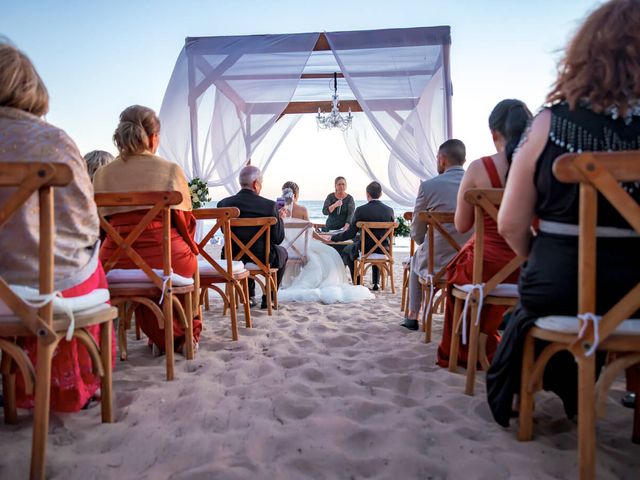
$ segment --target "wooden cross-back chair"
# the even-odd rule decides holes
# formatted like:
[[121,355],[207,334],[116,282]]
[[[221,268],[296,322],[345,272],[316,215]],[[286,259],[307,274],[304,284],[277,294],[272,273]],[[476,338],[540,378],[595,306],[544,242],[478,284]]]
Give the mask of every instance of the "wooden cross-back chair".
[[[237,218],[240,214],[240,210],[235,207],[226,207],[224,208],[211,208],[197,209],[193,211],[196,220],[214,220],[215,224],[204,236],[198,245],[199,254],[205,261],[199,261],[200,286],[201,290],[199,304],[201,305],[208,294],[208,290],[212,289],[220,295],[224,303],[223,312],[230,311],[232,337],[234,341],[238,340],[237,309],[236,311],[238,298],[244,306],[245,326],[250,329],[252,325],[249,301],[248,280],[250,273],[243,266],[241,270],[235,267],[231,247],[231,219]],[[208,243],[218,231],[222,232],[224,240],[224,260],[218,261],[213,258],[205,248]],[[224,292],[218,285],[225,284]]]
[[[518,439],[524,441],[531,439],[533,430],[533,394],[542,388],[542,377],[546,365],[552,355],[566,349],[573,355],[578,367],[578,436],[579,478],[584,479],[596,479],[595,465],[596,433],[595,427],[596,413],[603,414],[607,391],[617,376],[630,366],[640,363],[640,319],[629,320],[640,307],[640,282],[622,296],[618,302],[602,316],[595,317],[597,293],[596,284],[596,259],[598,194],[602,194],[630,225],[636,234],[640,236],[640,207],[618,182],[640,181],[640,151],[631,152],[566,154],[557,159],[553,167],[556,178],[564,183],[580,183],[578,263],[578,317],[547,317],[536,320],[536,325],[527,334],[524,345],[521,382]],[[616,353],[616,359],[607,365],[596,385],[595,380],[595,349]],[[640,442],[639,403],[636,399],[634,430],[636,441]],[[550,342],[539,355],[535,356],[534,343],[536,339]]]
[[[410,242],[409,256],[403,259],[402,263],[403,269],[403,275],[401,297],[401,311],[404,311],[405,317],[408,315],[409,301],[408,293],[409,291],[409,276],[413,257],[415,253],[415,241],[411,237]],[[403,213],[403,218],[408,221],[411,222],[413,218],[413,212],[409,211]]]
[[[187,359],[194,359],[193,330],[193,313],[194,305],[192,294],[195,290],[195,285],[174,286],[172,278],[171,257],[171,219],[170,206],[179,204],[182,200],[182,194],[176,191],[156,192],[129,192],[95,193],[95,200],[98,207],[101,227],[118,247],[103,264],[106,274],[113,269],[124,254],[144,273],[144,279],[119,283],[111,283],[109,288],[113,304],[118,307],[118,340],[121,360],[125,361],[128,357],[126,332],[136,305],[143,305],[153,312],[165,334],[166,378],[171,381],[174,377],[173,325],[174,309],[186,333],[185,346]],[[162,277],[156,273],[143,257],[135,249],[135,242],[153,220],[161,215],[163,235],[162,242],[163,260]],[[136,207],[147,212],[135,228],[124,239],[104,216],[99,207]],[[179,301],[174,301],[175,294],[184,294],[186,299],[184,307]],[[158,299],[162,299],[162,310],[157,303]]]
[[[17,423],[14,364],[23,376],[26,394],[35,394],[30,479],[45,479],[46,446],[49,420],[52,357],[60,341],[67,336],[71,319],[65,315],[54,314],[53,298],[54,290],[54,255],[55,233],[54,206],[54,187],[62,187],[72,182],[73,174],[68,165],[53,163],[26,163],[3,163],[0,169],[0,187],[16,189],[0,208],[0,230],[17,210],[24,207],[26,201],[34,194],[38,194],[39,214],[39,297],[50,296],[49,301],[36,310],[15,293],[0,274],[0,299],[14,314],[0,315],[0,349],[2,353],[2,375],[5,423]],[[103,423],[113,422],[112,403],[112,357],[111,352],[112,320],[117,316],[117,310],[104,302],[94,308],[73,313],[75,325],[73,336],[84,345],[92,360],[95,373],[101,376],[101,406]],[[35,369],[26,353],[16,342],[16,337],[35,337],[37,341],[37,362]],[[100,325],[100,347],[85,327]]]
[[432,319],[434,307],[435,288],[443,291],[446,287],[446,266],[442,266],[437,272],[435,268],[435,236],[436,232],[452,246],[456,251],[460,251],[461,247],[446,229],[444,225],[450,225],[454,223],[455,212],[422,211],[419,214],[419,219],[426,224],[427,228],[425,241],[427,241],[428,249],[427,269],[428,273],[426,277],[420,277],[419,281],[422,287],[422,299],[421,303],[422,323],[422,327],[425,333],[425,343],[430,343],[432,335]]
[[[499,305],[514,307],[519,299],[517,284],[502,283],[524,263],[525,257],[515,256],[487,281],[483,282],[484,234],[484,212],[497,222],[498,210],[503,195],[504,189],[471,189],[465,193],[465,200],[474,206],[474,219],[475,236],[472,283],[464,285],[453,285],[452,292],[454,303],[453,326],[450,349],[449,370],[454,373],[457,369],[458,352],[461,334],[464,342],[468,328],[469,335],[465,393],[473,396],[478,359],[485,370],[490,366],[486,353],[486,335],[480,335],[480,312],[483,305]],[[466,302],[469,306],[468,327],[463,307]]]
[[[360,221],[355,225],[361,230],[360,235],[361,249],[359,257],[354,260],[354,277],[353,281],[354,285],[363,284],[365,274],[369,268],[375,266],[379,268],[380,272],[381,287],[383,291],[386,286],[386,275],[389,274],[392,294],[395,294],[393,267],[394,262],[393,253],[394,230],[398,227],[398,222],[368,222]],[[371,239],[373,243],[370,249],[366,249],[366,239]],[[384,241],[388,239],[388,245],[384,246]],[[380,231],[379,236],[377,236],[374,230]]]
[[[255,218],[235,218],[230,220],[231,232],[231,244],[236,246],[238,250],[233,259],[238,261],[247,255],[252,261],[245,264],[245,268],[250,272],[250,277],[260,285],[262,290],[266,297],[268,315],[272,315],[273,306],[277,307],[277,273],[278,269],[270,266],[269,262],[270,254],[270,227],[278,222],[275,217],[259,217]],[[248,242],[244,243],[234,234],[234,229],[248,227],[258,228],[256,232]],[[264,238],[265,252],[265,258],[259,259],[250,249],[262,236]],[[263,277],[264,281],[259,278]]]
[[295,219],[285,219],[284,223],[285,231],[285,238],[282,245],[289,253],[287,264],[294,263],[298,263],[304,265],[307,263],[308,248],[310,234],[313,232],[314,224],[307,220]]

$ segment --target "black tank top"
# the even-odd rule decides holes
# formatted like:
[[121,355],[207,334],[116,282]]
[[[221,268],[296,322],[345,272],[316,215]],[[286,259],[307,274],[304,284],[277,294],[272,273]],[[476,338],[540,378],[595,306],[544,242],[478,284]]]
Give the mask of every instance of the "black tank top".
[[[565,102],[549,107],[552,116],[549,135],[545,149],[537,161],[535,176],[535,182],[538,195],[535,212],[541,219],[578,225],[579,203],[579,185],[560,183],[553,174],[552,167],[554,160],[561,155],[568,152],[635,150],[640,149],[640,116],[632,116],[627,122],[621,118],[614,119],[611,115],[597,114],[584,107],[578,107],[571,112]],[[600,194],[598,204],[598,225],[631,228],[628,224]],[[640,185],[636,182],[622,184],[624,188],[640,204]]]

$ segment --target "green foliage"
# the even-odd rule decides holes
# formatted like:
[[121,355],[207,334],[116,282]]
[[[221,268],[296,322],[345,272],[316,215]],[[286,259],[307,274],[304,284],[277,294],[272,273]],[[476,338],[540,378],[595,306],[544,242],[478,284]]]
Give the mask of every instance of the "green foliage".
[[394,235],[398,237],[408,237],[410,234],[410,222],[406,220],[405,220],[403,216],[399,216],[397,217],[398,227],[394,230]]
[[192,205],[194,209],[201,208],[203,203],[206,202],[211,201],[207,184],[198,177],[196,177],[189,182],[189,186],[191,194]]

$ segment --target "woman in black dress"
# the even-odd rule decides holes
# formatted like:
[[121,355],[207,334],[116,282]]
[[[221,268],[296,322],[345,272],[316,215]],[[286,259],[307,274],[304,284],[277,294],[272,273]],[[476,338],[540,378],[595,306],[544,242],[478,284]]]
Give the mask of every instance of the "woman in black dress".
[[346,193],[346,189],[347,185],[344,177],[340,176],[335,179],[335,192],[329,194],[324,203],[322,213],[328,216],[324,230],[326,231],[344,229],[348,228],[355,209],[355,202],[352,196]]
[[[577,229],[579,204],[578,185],[560,183],[551,172],[554,159],[567,152],[633,150],[640,149],[640,25],[640,0],[613,0],[594,11],[580,28],[568,47],[561,63],[557,80],[547,99],[549,105],[537,115],[515,154],[498,219],[499,230],[513,250],[529,258],[521,271],[519,284],[520,302],[508,324],[487,375],[487,396],[494,418],[501,425],[508,426],[514,395],[520,388],[522,350],[525,337],[537,318],[549,315],[577,315]],[[606,236],[599,234],[597,245],[597,299],[596,314],[603,314],[637,283],[640,270],[640,239],[621,216],[600,195],[598,207],[598,227],[608,227]],[[563,351],[556,354],[547,365],[543,380],[543,388],[561,396],[567,416],[572,417],[577,412],[577,366],[570,353]],[[640,203],[640,187],[635,184],[624,184],[625,189]],[[540,232],[533,238],[529,228],[535,214],[540,218]]]

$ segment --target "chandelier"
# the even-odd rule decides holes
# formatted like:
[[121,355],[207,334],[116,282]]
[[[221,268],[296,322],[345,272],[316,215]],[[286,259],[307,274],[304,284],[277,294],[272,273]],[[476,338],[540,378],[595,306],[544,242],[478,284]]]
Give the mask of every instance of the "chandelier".
[[320,108],[318,108],[318,113],[316,119],[318,129],[328,129],[337,128],[344,131],[351,127],[352,121],[351,107],[348,111],[348,115],[344,117],[340,114],[339,107],[339,98],[337,92],[337,73],[334,71],[332,102],[331,112],[323,115]]

